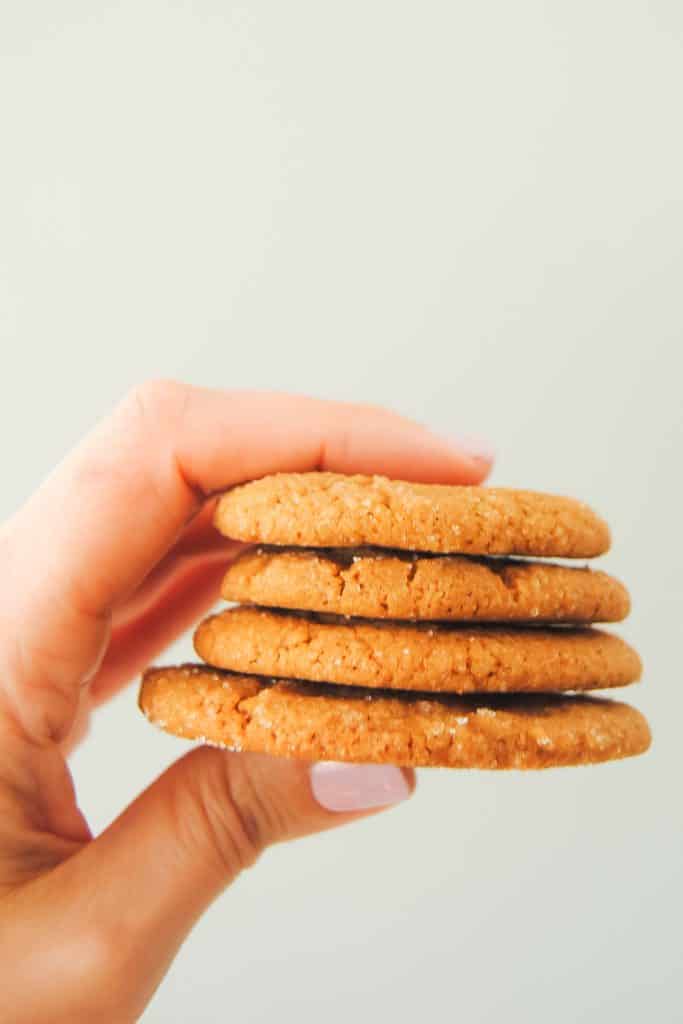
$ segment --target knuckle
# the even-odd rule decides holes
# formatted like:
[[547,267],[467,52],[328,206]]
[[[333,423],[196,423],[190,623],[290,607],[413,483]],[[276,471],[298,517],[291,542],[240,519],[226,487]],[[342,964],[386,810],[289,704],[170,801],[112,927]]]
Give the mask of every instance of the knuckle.
[[379,403],[371,401],[357,401],[359,402],[348,403],[347,407],[349,418],[353,421],[357,420],[359,417],[376,419],[380,421],[396,418],[396,414],[390,409]]
[[130,989],[129,980],[137,968],[140,957],[139,938],[131,924],[118,924],[112,919],[107,925],[95,924],[81,932],[70,958],[78,967],[78,975],[73,981],[78,984],[78,1020],[98,1020],[102,1011],[102,993],[106,992],[107,1019],[121,1021],[136,1021],[142,1009],[139,998]]
[[263,758],[253,754],[229,754],[225,761],[224,773],[227,777],[232,801],[247,833],[260,850],[288,836],[292,830],[290,802],[285,792],[278,792],[272,776],[265,779],[256,766],[263,763]]
[[222,877],[230,879],[254,864],[269,841],[267,826],[261,804],[237,757],[212,751],[202,751],[202,754],[217,755],[206,758],[205,770],[192,772],[186,787],[182,788],[174,811],[176,830],[184,847],[196,852],[198,844]]
[[173,485],[179,476],[184,479],[176,451],[193,393],[192,387],[178,381],[162,379],[150,379],[135,386],[126,396],[114,416],[114,432],[117,442],[103,461],[114,477],[118,476],[130,492],[134,489],[157,500],[160,506],[168,502],[169,482]]
[[182,382],[169,379],[160,378],[146,380],[134,387],[125,399],[124,407],[146,427],[151,427],[156,430],[159,424],[173,423],[180,419],[184,414],[191,391],[190,387]]
[[336,468],[340,466],[356,466],[363,451],[366,435],[386,429],[394,429],[400,420],[396,413],[379,404],[367,402],[337,402],[327,405],[327,428],[321,444],[317,464],[320,469]]
[[78,954],[81,967],[87,969],[88,978],[101,980],[108,977],[114,976],[125,968],[125,964],[131,944],[131,937],[125,929],[112,920],[105,926],[101,924],[90,927],[79,944]]

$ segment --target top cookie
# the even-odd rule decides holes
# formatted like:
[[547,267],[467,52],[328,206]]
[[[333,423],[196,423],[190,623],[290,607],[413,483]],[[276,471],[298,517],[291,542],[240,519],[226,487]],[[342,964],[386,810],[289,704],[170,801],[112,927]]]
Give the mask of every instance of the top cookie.
[[277,474],[234,488],[221,497],[216,508],[215,523],[220,532],[232,538],[247,542],[314,547],[352,547],[364,545],[439,553],[498,554],[582,558],[598,556],[609,549],[610,537],[608,525],[585,504],[570,498],[502,488],[416,484],[379,477],[351,476],[322,472],[295,474]]

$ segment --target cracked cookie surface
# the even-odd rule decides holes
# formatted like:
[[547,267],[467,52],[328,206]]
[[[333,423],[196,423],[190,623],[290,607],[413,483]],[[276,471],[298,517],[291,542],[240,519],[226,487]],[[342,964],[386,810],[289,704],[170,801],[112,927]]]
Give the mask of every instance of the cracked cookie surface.
[[461,693],[484,692],[543,692],[607,688],[628,684],[640,678],[641,664],[637,653],[619,637],[594,629],[557,627],[553,629],[438,625],[338,619],[328,616],[286,613],[239,606],[205,619],[195,633],[195,650],[202,660],[215,667],[236,672],[378,688]]
[[376,549],[315,549],[259,547],[246,550],[230,566],[222,584],[222,595],[226,600],[263,606],[375,618],[473,621],[562,622],[572,623],[620,621],[628,614],[630,603],[627,589],[617,580],[601,571],[519,560],[465,556],[429,556]]
[[150,721],[175,735],[230,748],[306,759],[483,769],[537,769],[602,762],[643,753],[651,743],[647,721],[637,710],[615,701],[581,697],[515,697],[482,699],[370,693],[343,687],[303,684],[235,675],[198,666],[183,666],[175,668],[152,668],[144,674],[138,705]]
[[314,547],[344,547],[366,545],[436,553],[505,554],[587,558],[604,553],[610,546],[608,525],[586,505],[575,499],[526,491],[498,488],[417,484],[375,477],[319,473],[277,474],[233,488],[219,499],[215,514],[215,525],[226,536],[247,542]]

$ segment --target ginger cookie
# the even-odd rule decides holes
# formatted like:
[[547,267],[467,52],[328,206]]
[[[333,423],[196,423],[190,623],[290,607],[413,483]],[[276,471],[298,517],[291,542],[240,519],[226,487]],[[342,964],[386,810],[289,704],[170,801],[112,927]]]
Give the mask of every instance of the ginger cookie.
[[384,477],[350,476],[323,472],[273,475],[232,489],[219,500],[215,515],[215,524],[224,535],[247,542],[314,547],[353,547],[365,545],[438,553],[507,554],[586,558],[605,553],[610,543],[609,527],[590,508],[577,500],[527,491],[484,487],[431,485],[390,480]]
[[222,595],[226,600],[263,606],[374,618],[500,622],[548,622],[571,623],[619,621],[627,616],[631,602],[625,586],[604,572],[538,562],[466,556],[429,556],[370,549],[309,549],[263,547],[246,549],[230,567],[223,581]]
[[595,763],[637,755],[649,748],[650,734],[646,720],[637,710],[617,702],[584,697],[513,696],[494,698],[424,697],[420,695],[375,693],[343,687],[305,684],[235,675],[195,666],[150,669],[145,673],[139,697],[140,708],[151,722],[175,735],[229,748],[305,759],[482,769],[535,769]]
[[619,686],[638,680],[642,668],[638,654],[619,637],[590,628],[512,629],[493,627],[398,623],[279,612],[240,607],[218,613],[202,622],[195,633],[195,650],[204,661],[215,667],[237,672],[376,688],[462,693],[523,692],[580,690]]

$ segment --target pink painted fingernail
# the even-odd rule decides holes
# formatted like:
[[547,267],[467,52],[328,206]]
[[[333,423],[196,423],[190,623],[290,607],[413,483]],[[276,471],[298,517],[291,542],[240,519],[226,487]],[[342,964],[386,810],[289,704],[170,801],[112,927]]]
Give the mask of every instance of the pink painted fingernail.
[[411,794],[411,789],[402,771],[398,767],[381,765],[362,765],[331,762],[320,762],[311,767],[311,784],[314,797],[319,804],[328,810],[336,812],[358,811],[397,803],[407,798]]
[[492,463],[495,458],[495,449],[489,441],[480,436],[464,434],[453,437],[451,441],[461,453],[463,453],[472,459],[488,463]]

